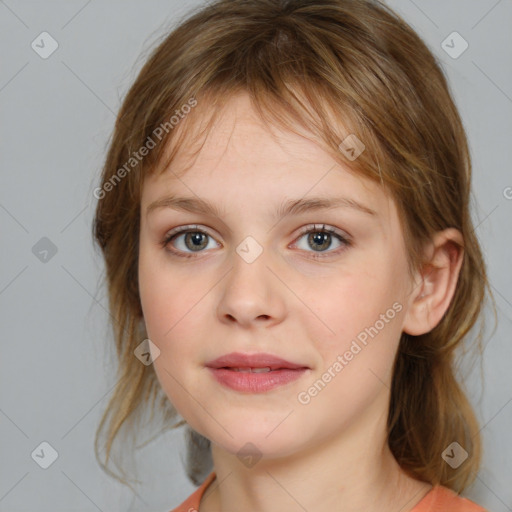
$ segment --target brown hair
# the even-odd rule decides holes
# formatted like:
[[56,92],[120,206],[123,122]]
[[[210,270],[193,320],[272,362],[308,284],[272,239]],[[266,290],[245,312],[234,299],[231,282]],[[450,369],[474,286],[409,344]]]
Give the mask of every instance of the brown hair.
[[[247,92],[262,118],[294,130],[298,123],[319,139],[335,158],[359,174],[378,181],[389,190],[397,204],[409,254],[410,268],[417,269],[422,263],[422,246],[438,231],[450,227],[460,230],[464,239],[464,258],[455,294],[447,312],[433,331],[421,336],[402,335],[395,362],[388,420],[388,443],[401,468],[419,480],[442,484],[459,492],[473,481],[480,463],[481,446],[477,421],[471,406],[456,379],[455,350],[477,322],[488,285],[485,266],[469,213],[471,164],[465,132],[445,78],[433,55],[414,31],[390,8],[376,0],[219,0],[190,14],[152,52],[122,103],[102,173],[93,228],[95,239],[103,253],[118,361],[117,385],[96,432],[95,453],[105,471],[118,478],[108,468],[113,442],[124,427],[132,431],[144,409],[161,412],[164,430],[187,424],[176,420],[177,413],[161,389],[152,365],[143,365],[134,355],[135,348],[147,337],[138,292],[138,246],[141,189],[146,175],[167,168],[196,120],[211,112],[210,122],[236,92]],[[211,464],[208,441],[192,431],[187,474],[198,484]],[[471,456],[455,470],[442,459],[442,452],[456,440]],[[356,160],[348,159],[339,144],[351,133],[363,142],[366,148]],[[99,438],[107,425],[105,466],[100,459]],[[193,446],[199,446],[207,465],[194,464]],[[140,159],[138,148],[152,148]],[[480,347],[483,326],[476,337]]]

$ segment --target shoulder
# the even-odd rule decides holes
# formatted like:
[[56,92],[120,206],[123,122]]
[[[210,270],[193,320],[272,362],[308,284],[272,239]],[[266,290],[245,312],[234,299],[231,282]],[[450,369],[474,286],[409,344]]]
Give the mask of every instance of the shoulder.
[[182,504],[175,508],[169,512],[198,512],[199,505],[202,497],[206,490],[208,486],[212,483],[216,476],[214,472],[213,472],[208,475],[204,481]]
[[437,485],[430,490],[410,512],[488,512],[487,510],[470,500],[459,495],[452,490],[443,486]]

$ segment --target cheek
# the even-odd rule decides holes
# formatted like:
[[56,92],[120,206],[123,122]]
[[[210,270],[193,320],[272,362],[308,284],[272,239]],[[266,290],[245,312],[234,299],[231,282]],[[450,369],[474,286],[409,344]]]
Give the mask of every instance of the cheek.
[[165,392],[174,404],[174,399],[179,398],[175,389],[184,378],[182,374],[183,361],[193,361],[197,356],[197,349],[190,338],[190,330],[198,329],[200,324],[194,320],[198,313],[196,308],[198,304],[197,296],[189,282],[181,280],[155,263],[150,265],[146,264],[148,260],[142,253],[139,262],[139,289],[144,320],[148,337],[158,348],[160,352],[158,357],[154,361],[155,370]]
[[198,357],[199,347],[195,346],[194,340],[203,340],[200,330],[202,324],[196,320],[198,316],[204,317],[204,313],[200,314],[197,300],[189,300],[181,295],[172,295],[166,292],[160,293],[153,289],[143,302],[143,312],[148,336],[151,341],[157,345],[163,357],[158,362],[165,360],[167,366],[174,371],[179,371],[181,367],[179,363],[185,360],[192,362]]
[[188,316],[195,314],[194,308],[199,301],[201,290],[195,290],[194,280],[172,270],[162,261],[162,256],[154,254],[150,249],[141,250],[139,257],[139,270],[138,274],[140,298],[148,335],[153,337],[158,344],[162,344],[163,350],[181,322],[186,321]]
[[[314,309],[325,326],[319,325],[317,318],[315,330],[310,322],[309,336],[311,340],[315,340],[316,351],[321,355],[323,370],[336,373],[338,382],[350,379],[350,383],[357,386],[377,377],[386,382],[390,379],[390,373],[402,331],[403,304],[402,283],[393,268],[388,265],[376,264],[346,275],[330,286],[325,294],[316,300]],[[333,367],[340,355],[342,359],[343,370],[336,372]],[[318,336],[320,328],[325,335]]]
[[393,309],[393,304],[397,303],[402,304],[404,299],[402,282],[391,267],[376,263],[374,265],[359,269],[353,272],[346,273],[336,279],[331,280],[321,294],[309,294],[316,297],[312,308],[325,325],[324,333],[331,334],[327,336],[335,345],[337,340],[355,337],[360,332],[374,324],[385,314],[384,321],[389,319],[393,322],[385,322],[386,326],[400,323],[395,320],[401,308],[397,306]]
[[[195,389],[196,383],[190,379],[190,369],[200,352],[195,340],[203,339],[199,332],[201,325],[197,320],[198,315],[204,317],[199,311],[201,305],[200,298],[204,294],[204,290],[194,290],[193,281],[173,276],[154,265],[145,266],[143,257],[139,269],[139,285],[142,308],[148,337],[158,348],[160,352],[153,364],[160,385],[170,401],[182,416],[189,418],[195,416],[194,408],[189,396],[199,396],[199,390]],[[190,336],[195,332],[199,336]],[[184,389],[190,392],[185,394]]]
[[327,301],[317,307],[325,314],[324,320],[335,334],[329,333],[325,336],[313,335],[310,331],[309,339],[314,340],[316,352],[321,356],[314,376],[301,390],[302,394],[296,397],[298,405],[304,413],[324,417],[324,422],[340,427],[349,424],[367,411],[374,410],[370,404],[384,403],[391,384],[393,365],[400,338],[401,330],[402,307],[394,295],[385,286],[379,290],[374,286],[359,282],[358,290],[339,297],[337,301]]

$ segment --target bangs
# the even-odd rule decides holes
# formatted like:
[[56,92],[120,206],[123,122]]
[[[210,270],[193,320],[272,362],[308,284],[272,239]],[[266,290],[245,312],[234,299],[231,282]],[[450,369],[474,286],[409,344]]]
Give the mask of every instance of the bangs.
[[[265,83],[256,83],[247,88],[239,86],[228,89],[224,83],[219,83],[194,95],[197,105],[179,124],[162,139],[160,151],[155,152],[153,160],[145,165],[142,172],[141,186],[145,176],[160,175],[167,171],[172,173],[180,179],[193,164],[193,160],[201,150],[209,134],[214,130],[219,119],[230,105],[232,100],[239,95],[247,94],[254,110],[270,134],[274,135],[274,127],[287,131],[314,141],[345,169],[363,175],[384,185],[391,181],[381,173],[385,167],[375,158],[379,149],[375,142],[375,137],[357,117],[357,113],[332,100],[331,96],[319,83],[305,84],[289,84],[282,81],[283,90],[270,90]],[[190,165],[176,169],[171,165],[178,153],[191,161]],[[358,154],[357,158],[352,157],[351,145]]]

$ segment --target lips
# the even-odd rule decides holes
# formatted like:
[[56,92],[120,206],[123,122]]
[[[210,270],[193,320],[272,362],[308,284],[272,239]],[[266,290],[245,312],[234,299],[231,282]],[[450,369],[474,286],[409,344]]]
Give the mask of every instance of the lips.
[[272,355],[262,353],[250,355],[239,353],[231,353],[209,362],[206,366],[216,381],[226,387],[238,392],[253,393],[263,393],[295,381],[308,373],[309,367],[288,361]]
[[236,371],[254,371],[258,372],[273,371],[283,369],[295,370],[308,368],[307,366],[291,362],[272,355],[264,353],[252,354],[234,353],[227,354],[207,363],[206,366],[214,369],[224,368]]

